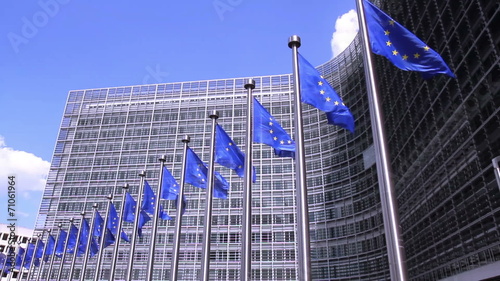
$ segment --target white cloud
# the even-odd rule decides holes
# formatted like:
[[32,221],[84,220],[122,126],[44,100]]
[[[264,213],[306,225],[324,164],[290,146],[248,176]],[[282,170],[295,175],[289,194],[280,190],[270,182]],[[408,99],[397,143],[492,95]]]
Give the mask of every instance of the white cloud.
[[335,30],[332,36],[331,45],[334,58],[341,53],[351,43],[358,32],[359,31],[357,14],[355,10],[350,10],[350,11],[337,18],[335,25]]
[[46,180],[50,165],[50,163],[35,155],[28,152],[15,150],[7,146],[2,136],[0,136],[0,180],[6,182],[8,176],[14,175],[16,179],[15,187],[17,192],[26,198],[26,193],[33,191],[44,191]]

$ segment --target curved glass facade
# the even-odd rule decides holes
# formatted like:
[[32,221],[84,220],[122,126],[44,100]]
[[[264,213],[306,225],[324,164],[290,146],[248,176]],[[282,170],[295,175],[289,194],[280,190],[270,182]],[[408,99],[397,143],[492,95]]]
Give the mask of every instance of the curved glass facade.
[[[430,0],[406,1],[383,1],[382,8],[439,52],[458,76],[455,80],[441,75],[425,82],[418,74],[401,71],[382,58],[376,60],[392,166],[410,278],[414,280],[438,280],[500,260],[500,190],[496,183],[491,160],[500,154],[500,46],[500,33],[492,27],[500,25],[500,5],[494,1]],[[146,170],[146,179],[156,191],[158,172],[158,156],[166,154],[166,167],[180,180],[182,157],[182,137],[187,134],[191,137],[190,146],[204,161],[208,160],[210,126],[209,111],[219,110],[219,123],[242,149],[245,144],[246,89],[242,86],[246,78],[213,80],[70,91],[66,105],[35,232],[51,228],[55,234],[59,222],[67,228],[69,218],[76,217],[79,224],[81,210],[91,212],[93,202],[98,202],[101,213],[105,210],[105,194],[114,193],[117,207],[121,206],[121,185],[131,184],[131,193],[137,198],[140,170]],[[318,67],[350,108],[356,119],[356,133],[352,135],[345,130],[328,124],[323,113],[305,104],[303,112],[311,238],[313,280],[390,280],[389,272],[362,58],[359,37],[341,55]],[[252,280],[297,280],[295,187],[293,159],[275,157],[272,148],[254,143],[254,164],[258,173],[258,181],[253,186]],[[216,166],[231,184],[228,200],[214,199],[210,275],[212,280],[239,280],[243,180],[226,168]],[[179,280],[196,280],[200,268],[205,192],[186,184],[188,204],[183,223]],[[291,74],[256,77],[255,95],[288,132],[293,135],[293,116]],[[156,247],[154,280],[169,280],[174,226],[173,221],[161,221]],[[147,223],[135,253],[133,280],[144,280],[149,247],[151,223]],[[128,265],[129,245],[122,242],[116,278],[123,278]],[[107,278],[110,269],[111,249],[106,249],[101,278]],[[175,217],[173,202],[163,201],[164,206]],[[95,260],[90,260],[86,277],[92,276]],[[81,273],[81,262],[75,266],[77,278]],[[133,227],[125,222],[125,229],[129,234]],[[63,280],[69,269],[68,263],[64,268]],[[42,281],[48,273],[42,270]]]

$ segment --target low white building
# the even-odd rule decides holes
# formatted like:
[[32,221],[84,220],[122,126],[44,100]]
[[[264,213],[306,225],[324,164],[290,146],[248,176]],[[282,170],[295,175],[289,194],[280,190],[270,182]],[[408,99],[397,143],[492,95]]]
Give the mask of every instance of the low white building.
[[[26,249],[29,239],[33,237],[33,229],[26,228],[17,226],[11,226],[8,224],[0,224],[0,252],[8,256],[9,247],[12,246],[16,247],[20,246]],[[18,274],[19,274],[18,270],[14,270],[13,275],[10,280],[12,281],[17,280]],[[1,274],[1,281],[7,280],[7,273],[0,270]],[[24,272],[25,276],[27,273],[27,269]],[[17,248],[16,251],[17,254]]]

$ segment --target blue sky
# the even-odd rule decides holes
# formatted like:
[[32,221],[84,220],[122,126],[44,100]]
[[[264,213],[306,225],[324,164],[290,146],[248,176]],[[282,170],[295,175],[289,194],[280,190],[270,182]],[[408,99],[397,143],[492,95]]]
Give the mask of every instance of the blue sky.
[[[288,37],[295,34],[302,38],[301,53],[315,66],[332,58],[334,48],[348,44],[356,32],[357,24],[354,12],[337,19],[355,8],[355,0],[345,1],[317,0],[309,1],[219,0],[197,1],[96,1],[56,0],[22,1],[6,0],[0,12],[0,142],[0,174],[2,186],[6,186],[8,175],[16,175],[16,211],[19,226],[33,228],[68,91],[78,89],[161,83],[291,73],[291,52],[287,45]],[[0,190],[0,205],[5,206],[7,202],[6,187]],[[6,223],[7,212],[3,207],[0,211],[0,223]],[[332,47],[332,35],[336,39]]]

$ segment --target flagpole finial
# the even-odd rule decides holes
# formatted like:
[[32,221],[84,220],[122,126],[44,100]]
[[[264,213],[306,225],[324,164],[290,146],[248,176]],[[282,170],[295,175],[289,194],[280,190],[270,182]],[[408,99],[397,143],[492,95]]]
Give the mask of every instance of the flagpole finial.
[[122,189],[127,190],[129,188],[129,184],[125,184],[122,188]]
[[184,135],[183,139],[182,140],[183,143],[189,143],[190,141],[190,136],[188,135]]
[[59,223],[58,226],[58,228],[62,228],[63,224],[61,223]]
[[47,232],[50,234],[52,230],[51,229],[47,229]]
[[166,155],[161,155],[159,159],[157,159],[161,162],[166,162]]
[[145,177],[145,173],[146,173],[143,169],[141,172],[140,170],[139,176],[141,177]]
[[254,79],[249,78],[249,79],[246,80],[244,87],[246,89],[254,89],[255,87],[255,83]]
[[85,211],[82,211],[81,214],[82,217],[86,216],[85,215]]
[[213,119],[218,119],[219,117],[219,112],[217,110],[213,110],[209,115],[210,118]]
[[72,223],[74,222],[74,218],[73,217],[69,219],[69,222]]
[[94,209],[97,209],[98,205],[97,203],[94,203],[93,206]]
[[301,45],[301,40],[299,36],[297,35],[293,35],[289,38],[288,43],[289,48],[293,48],[291,47],[296,46],[298,49]]
[[111,194],[109,194],[105,197],[109,200],[112,200],[113,199],[113,195]]

